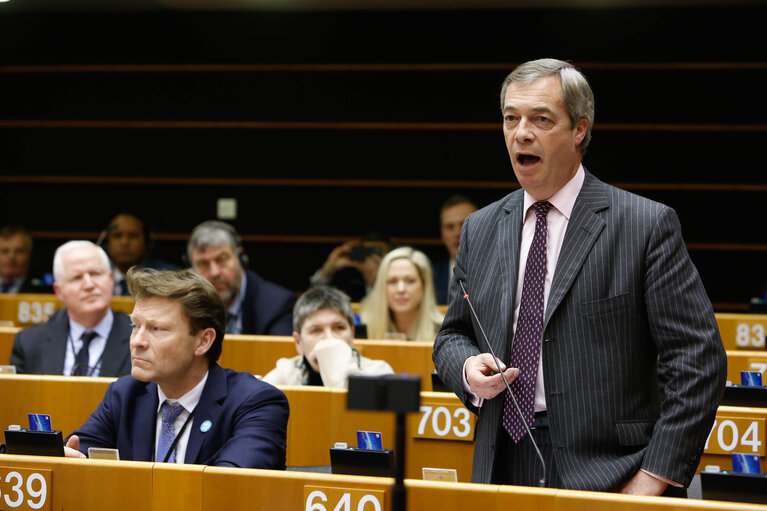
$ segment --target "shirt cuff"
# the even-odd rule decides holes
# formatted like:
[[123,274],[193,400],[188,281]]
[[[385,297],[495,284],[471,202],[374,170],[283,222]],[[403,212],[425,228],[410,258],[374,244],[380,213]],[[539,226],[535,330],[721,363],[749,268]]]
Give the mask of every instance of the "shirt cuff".
[[674,487],[683,487],[683,485],[671,480],[659,475],[655,474],[644,469],[641,469],[642,471],[643,472]]
[[464,391],[468,394],[470,403],[477,408],[479,408],[483,405],[484,399],[480,398],[475,394],[471,391],[470,386],[466,378],[466,365],[468,361],[471,357],[468,357],[464,363],[462,371],[462,378]]

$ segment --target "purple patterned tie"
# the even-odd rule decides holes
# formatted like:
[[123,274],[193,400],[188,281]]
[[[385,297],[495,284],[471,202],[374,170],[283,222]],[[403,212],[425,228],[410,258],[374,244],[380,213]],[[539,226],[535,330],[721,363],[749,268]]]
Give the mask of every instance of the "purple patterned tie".
[[[547,214],[552,206],[549,202],[536,202],[532,205],[536,215],[535,234],[528,255],[524,273],[520,307],[513,344],[510,367],[520,368],[520,373],[510,386],[528,426],[533,424],[535,383],[537,378],[540,349],[543,331],[544,303],[544,285],[546,273]],[[522,419],[516,411],[511,397],[507,394],[505,400],[503,422],[504,427],[514,442],[518,443],[527,432]]]

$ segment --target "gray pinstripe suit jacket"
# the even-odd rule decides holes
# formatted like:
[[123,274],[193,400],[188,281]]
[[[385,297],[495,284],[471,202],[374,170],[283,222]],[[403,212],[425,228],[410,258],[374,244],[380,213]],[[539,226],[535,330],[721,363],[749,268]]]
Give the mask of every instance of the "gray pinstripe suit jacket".
[[[548,413],[557,469],[564,488],[611,491],[641,468],[688,486],[694,475],[722,393],[726,376],[726,357],[711,304],[684,245],[677,216],[671,208],[608,185],[586,172],[585,182],[572,211],[550,290],[545,316],[542,356]],[[518,271],[524,191],[519,190],[466,218],[456,263],[467,275],[467,290],[496,354],[508,363],[513,333],[512,319]],[[480,411],[469,404],[462,385],[462,367],[467,357],[489,351],[474,324],[467,304],[453,282],[446,318],[435,342],[433,357],[439,375],[470,409],[478,413],[472,482],[490,483],[504,395],[486,401]],[[659,391],[658,366],[662,371],[663,391]]]

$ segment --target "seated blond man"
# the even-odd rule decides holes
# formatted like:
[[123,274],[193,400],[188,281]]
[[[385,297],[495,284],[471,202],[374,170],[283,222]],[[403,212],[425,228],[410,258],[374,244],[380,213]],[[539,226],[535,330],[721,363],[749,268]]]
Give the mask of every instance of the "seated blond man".
[[293,313],[293,336],[298,355],[291,358],[283,358],[277,361],[276,367],[264,377],[264,381],[274,385],[315,385],[331,387],[346,387],[349,375],[379,375],[394,374],[393,370],[387,362],[380,360],[373,360],[362,356],[353,348],[354,330],[354,319],[349,298],[346,294],[334,288],[326,286],[318,286],[308,290],[296,302]]

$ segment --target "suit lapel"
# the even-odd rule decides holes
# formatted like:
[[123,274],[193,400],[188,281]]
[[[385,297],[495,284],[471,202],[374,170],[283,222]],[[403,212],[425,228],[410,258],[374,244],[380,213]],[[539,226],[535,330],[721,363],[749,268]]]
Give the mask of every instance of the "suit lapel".
[[524,197],[523,190],[512,195],[504,209],[507,214],[499,221],[497,236],[501,253],[499,261],[499,268],[502,285],[500,311],[511,311],[511,314],[501,314],[499,319],[501,323],[501,331],[504,336],[498,336],[499,342],[504,342],[504,345],[494,347],[496,354],[506,361],[510,357],[511,342],[504,341],[513,339],[513,316],[519,267],[519,259],[523,213]]
[[[206,460],[198,459],[202,447],[208,438],[214,434],[215,428],[220,427],[217,423],[218,419],[221,415],[221,403],[226,397],[227,390],[225,372],[216,363],[210,366],[208,377],[199,402],[196,408],[185,455],[185,463],[202,463]],[[201,430],[201,425],[206,421],[210,421],[210,428],[205,428],[206,432]]]
[[43,344],[43,353],[50,354],[42,356],[42,374],[49,374],[62,375],[64,366],[66,351],[71,348],[69,336],[69,318],[65,309],[55,319],[51,329],[48,331],[47,336]]
[[146,385],[146,392],[136,399],[136,408],[134,412],[134,426],[132,434],[133,456],[133,460],[140,461],[154,461],[153,457],[155,442],[155,432],[157,409],[159,405],[159,399],[156,384],[152,383]]
[[609,202],[602,183],[587,171],[584,183],[573,208],[557,264],[550,292],[544,320],[544,330],[552,316],[572,285],[591,249],[605,225],[605,221],[597,212],[609,207]]

